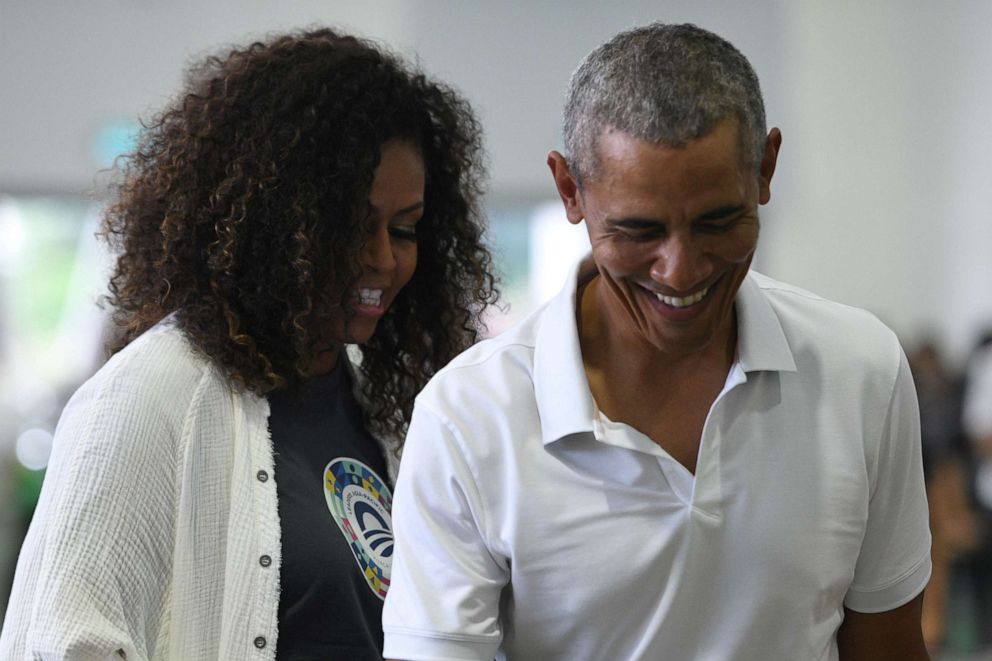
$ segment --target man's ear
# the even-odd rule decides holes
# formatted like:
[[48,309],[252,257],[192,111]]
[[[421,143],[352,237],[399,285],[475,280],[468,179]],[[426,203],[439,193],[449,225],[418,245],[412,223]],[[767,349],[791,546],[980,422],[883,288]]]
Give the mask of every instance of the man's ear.
[[566,160],[560,152],[554,150],[548,153],[547,163],[551,171],[556,187],[564,206],[568,220],[573,224],[579,224],[584,218],[577,179],[573,176]]
[[782,136],[779,128],[772,128],[766,141],[765,151],[763,155],[759,168],[759,204],[766,204],[770,199],[770,184],[776,168],[778,154],[782,143]]

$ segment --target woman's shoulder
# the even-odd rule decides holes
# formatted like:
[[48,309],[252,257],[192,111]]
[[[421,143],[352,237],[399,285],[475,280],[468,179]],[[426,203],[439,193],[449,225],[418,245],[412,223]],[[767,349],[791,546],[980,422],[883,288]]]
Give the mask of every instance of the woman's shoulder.
[[189,384],[208,378],[226,386],[227,380],[208,358],[198,351],[183,332],[171,318],[166,318],[136,338],[108,361],[96,376],[106,381],[137,381],[147,389],[165,391],[177,397],[187,393]]
[[230,418],[231,391],[226,378],[210,361],[196,352],[180,330],[171,324],[159,324],[138,337],[113,357],[73,394],[63,411],[56,428],[50,470],[54,480],[73,483],[82,476],[98,472],[104,480],[112,482],[132,480],[148,483],[164,480],[171,484],[171,467],[178,466],[190,443],[203,434],[215,436],[218,424]]
[[83,409],[91,416],[112,415],[130,425],[153,424],[157,425],[180,426],[194,402],[205,394],[218,393],[226,396],[230,388],[226,377],[206,357],[197,352],[185,335],[172,321],[167,319],[145,332],[112,357],[74,394],[65,412]]

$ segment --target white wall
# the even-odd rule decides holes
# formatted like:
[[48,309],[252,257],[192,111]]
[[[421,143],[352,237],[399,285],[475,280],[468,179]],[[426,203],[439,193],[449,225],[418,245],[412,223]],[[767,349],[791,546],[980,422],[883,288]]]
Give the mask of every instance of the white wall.
[[759,269],[833,298],[872,309],[909,340],[930,329],[961,356],[979,325],[992,321],[992,222],[992,163],[990,60],[992,47],[986,33],[992,22],[992,3],[977,0],[938,5],[925,0],[701,2],[665,0],[606,3],[583,0],[512,0],[503,2],[464,0],[309,0],[285,4],[260,0],[0,0],[0,191],[80,191],[93,186],[94,164],[89,160],[88,141],[104,122],[148,113],[177,89],[189,58],[252,34],[317,22],[342,25],[387,42],[406,55],[419,57],[425,69],[459,87],[476,106],[487,129],[493,199],[544,199],[554,195],[544,164],[547,149],[557,147],[560,104],[568,76],[583,54],[620,29],[655,19],[696,22],[729,38],[750,58],[763,82],[770,124],[781,127],[785,140],[757,261]]
[[89,159],[89,140],[105,122],[148,114],[166,102],[179,88],[185,64],[226,44],[275,30],[320,23],[342,26],[386,43],[405,56],[419,59],[425,69],[465,92],[480,113],[486,129],[494,194],[521,197],[550,193],[544,162],[548,149],[557,146],[561,101],[569,75],[582,56],[616,31],[652,20],[694,21],[727,35],[749,54],[771,85],[776,78],[777,44],[768,25],[778,13],[776,2],[710,4],[684,1],[639,0],[616,4],[576,0],[483,2],[470,0],[307,0],[289,3],[259,0],[71,0],[0,0],[0,190],[84,190],[93,186],[94,165]]
[[786,53],[783,104],[768,113],[783,129],[785,143],[763,238],[762,267],[774,275],[827,296],[873,310],[909,342],[929,332],[945,341],[957,359],[964,356],[978,329],[992,323],[992,129],[992,91],[989,76],[992,54],[987,28],[992,24],[992,2],[931,3],[878,0],[870,3],[848,2],[783,4],[788,30],[783,36],[782,52]]
[[385,40],[396,40],[406,34],[410,4],[402,0],[311,0],[288,2],[255,0],[38,0],[0,0],[0,190],[88,190],[93,187],[95,165],[90,158],[90,141],[106,122],[143,116],[163,105],[180,87],[185,66],[194,59],[227,44],[273,31],[332,19],[337,24],[373,33]]

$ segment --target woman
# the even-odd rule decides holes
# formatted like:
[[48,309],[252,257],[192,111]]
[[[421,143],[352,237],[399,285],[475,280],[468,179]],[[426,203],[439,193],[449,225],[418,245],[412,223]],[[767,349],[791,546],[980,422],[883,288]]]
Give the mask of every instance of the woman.
[[[381,659],[381,609],[392,550],[389,491],[398,444],[418,390],[436,370],[475,339],[484,305],[496,298],[488,254],[480,241],[480,131],[464,101],[366,42],[324,29],[286,35],[214,58],[194,70],[185,92],[146,129],[139,148],[126,163],[117,201],[106,214],[104,234],[121,253],[109,285],[122,335],[115,356],[75,394],[63,413],[39,507],[21,554],[0,648],[0,658],[255,659]],[[361,345],[350,359],[344,345]]]

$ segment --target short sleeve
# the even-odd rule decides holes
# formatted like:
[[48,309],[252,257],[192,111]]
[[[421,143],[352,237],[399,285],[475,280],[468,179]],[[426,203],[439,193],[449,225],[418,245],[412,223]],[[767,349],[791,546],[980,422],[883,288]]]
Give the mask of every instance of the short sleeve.
[[390,586],[383,611],[384,653],[385,658],[447,660],[493,659],[502,638],[499,617],[500,594],[508,579],[507,561],[492,553],[485,534],[485,513],[472,469],[455,429],[438,415],[418,404],[409,428],[393,502],[394,554]]
[[898,347],[899,365],[877,449],[874,470],[868,469],[872,480],[866,529],[852,584],[845,598],[845,606],[858,612],[873,613],[892,610],[910,601],[922,591],[928,582],[931,570],[928,510],[923,477],[918,403],[913,382],[905,356]]

